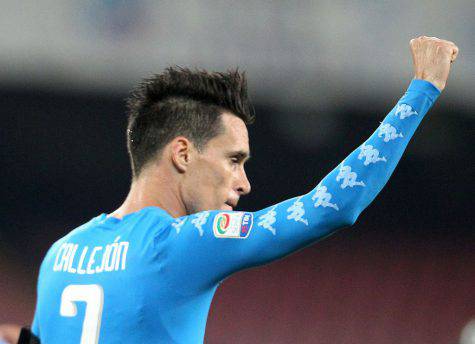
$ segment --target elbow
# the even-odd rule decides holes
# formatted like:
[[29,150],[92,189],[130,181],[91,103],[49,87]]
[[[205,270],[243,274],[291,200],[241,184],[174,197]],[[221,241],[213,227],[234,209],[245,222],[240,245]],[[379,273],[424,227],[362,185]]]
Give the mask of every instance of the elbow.
[[343,219],[343,225],[346,227],[353,226],[356,222],[360,214],[360,212],[353,212],[346,214],[346,215]]
[[338,211],[334,211],[330,214],[325,214],[328,216],[323,216],[319,217],[317,221],[312,225],[318,229],[318,228],[322,229],[323,228],[329,231],[336,230],[342,228],[349,227],[355,224],[361,212],[352,210],[353,211],[348,211],[348,209],[341,209]]

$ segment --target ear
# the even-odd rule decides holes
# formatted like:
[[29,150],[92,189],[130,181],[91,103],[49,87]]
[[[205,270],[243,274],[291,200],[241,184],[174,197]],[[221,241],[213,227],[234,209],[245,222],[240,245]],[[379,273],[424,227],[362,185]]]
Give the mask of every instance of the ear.
[[193,144],[186,137],[180,136],[175,138],[170,142],[171,156],[172,163],[179,172],[180,173],[184,173],[188,168],[192,151],[194,148]]

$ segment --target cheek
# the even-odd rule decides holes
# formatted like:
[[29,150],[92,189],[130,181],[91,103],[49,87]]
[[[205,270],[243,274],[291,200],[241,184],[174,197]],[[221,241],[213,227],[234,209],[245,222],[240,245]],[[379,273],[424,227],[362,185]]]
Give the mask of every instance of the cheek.
[[[205,197],[219,198],[226,197],[226,191],[231,183],[232,178],[230,172],[224,167],[220,165],[211,165],[202,169],[198,177],[195,181],[196,184],[193,186],[199,189],[200,194]],[[209,201],[217,201],[214,199],[210,200]],[[208,201],[205,198],[204,202]]]
[[221,208],[222,203],[228,198],[230,189],[232,189],[234,174],[231,166],[226,162],[217,162],[208,160],[203,163],[196,166],[192,178],[189,179],[187,183],[188,198],[191,202],[197,211]]
[[231,175],[228,170],[222,169],[219,171],[214,171],[213,178],[213,185],[216,192],[222,195],[228,196],[227,195],[227,191],[231,185],[232,181],[232,179]]
[[200,177],[202,185],[207,187],[211,189],[215,189],[220,186],[226,183],[226,180],[225,175],[226,175],[220,166],[210,166],[207,168],[202,170],[201,176]]
[[215,202],[222,203],[228,198],[230,189],[232,188],[233,180],[233,173],[230,167],[220,165],[211,170],[208,176],[210,178],[209,182],[211,185],[209,192],[213,194]]

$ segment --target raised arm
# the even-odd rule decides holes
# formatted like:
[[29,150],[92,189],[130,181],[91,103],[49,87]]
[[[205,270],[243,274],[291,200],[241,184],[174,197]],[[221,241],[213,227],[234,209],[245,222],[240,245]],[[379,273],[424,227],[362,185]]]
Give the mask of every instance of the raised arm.
[[[234,272],[252,266],[264,264],[284,256],[315,242],[333,233],[338,229],[353,224],[361,213],[374,199],[388,180],[420,122],[445,86],[445,80],[435,79],[434,75],[447,79],[449,66],[457,54],[456,46],[450,42],[421,37],[411,42],[416,73],[406,92],[367,140],[340,163],[308,193],[285,201],[253,213],[208,211],[176,219],[171,225],[170,230],[157,234],[156,244],[169,252],[170,259],[177,267],[175,285],[183,285],[189,288],[188,280],[196,284],[196,288],[207,288]],[[418,78],[427,78],[430,82]]]

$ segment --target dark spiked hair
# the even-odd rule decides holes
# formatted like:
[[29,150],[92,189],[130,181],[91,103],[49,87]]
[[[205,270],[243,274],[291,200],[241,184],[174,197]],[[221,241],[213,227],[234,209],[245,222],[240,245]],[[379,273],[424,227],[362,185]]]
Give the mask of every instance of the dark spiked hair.
[[132,174],[134,179],[138,177],[146,164],[156,157],[163,147],[177,136],[186,136],[200,151],[209,140],[219,134],[223,130],[220,117],[224,112],[228,112],[242,119],[246,125],[251,124],[254,120],[247,94],[247,84],[245,73],[240,73],[238,69],[228,71],[223,73],[177,67],[169,67],[162,73],[143,80],[131,93],[127,100],[128,113],[127,146],[132,168]]

